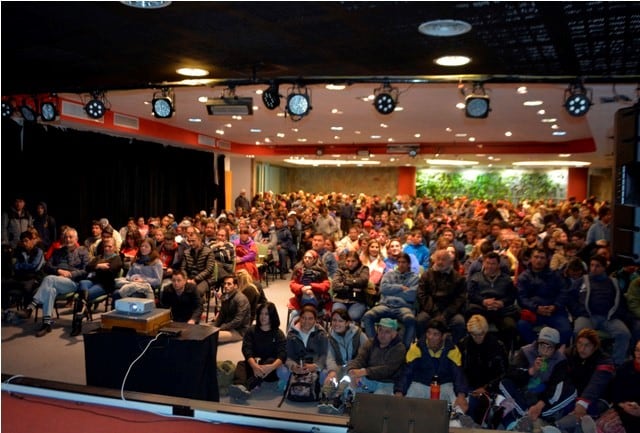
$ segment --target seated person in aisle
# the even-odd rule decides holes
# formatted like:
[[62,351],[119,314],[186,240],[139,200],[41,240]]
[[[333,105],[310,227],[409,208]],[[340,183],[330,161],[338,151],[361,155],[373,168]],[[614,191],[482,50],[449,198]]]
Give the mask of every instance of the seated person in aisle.
[[445,334],[449,331],[442,320],[434,319],[428,323],[426,333],[419,337],[417,342],[412,344],[406,355],[406,365],[400,380],[395,384],[394,393],[399,396],[430,399],[431,395],[430,385],[434,382],[440,384],[440,399],[448,401],[455,408],[459,408],[462,412],[466,412],[468,408],[466,397],[469,391],[467,383],[461,365],[461,355],[459,350],[449,339],[445,339]]
[[187,282],[187,276],[185,271],[181,270],[176,270],[171,277],[171,284],[167,285],[162,292],[161,296],[160,303],[163,308],[169,308],[171,311],[172,320],[176,322],[185,322],[189,324],[199,324],[202,311],[202,305],[195,284]]
[[223,281],[223,285],[220,311],[213,325],[220,329],[217,343],[222,344],[241,340],[251,324],[251,310],[249,302],[245,295],[238,290],[238,282],[236,276],[226,276]]
[[331,289],[333,300],[332,310],[341,309],[348,311],[350,319],[358,323],[365,312],[367,308],[366,302],[367,290],[369,283],[369,269],[361,263],[357,251],[351,251],[346,254],[344,261],[339,266],[339,268],[334,278],[331,282]]
[[408,253],[400,253],[397,263],[397,268],[384,274],[380,287],[380,293],[381,297],[379,303],[364,314],[362,318],[362,324],[368,337],[372,339],[375,335],[374,324],[382,318],[387,317],[398,320],[404,326],[402,339],[405,347],[409,347],[413,342],[415,335],[416,318],[414,306],[416,299],[419,283],[419,276],[410,270],[410,258]]
[[504,345],[494,334],[489,333],[489,325],[484,316],[478,314],[470,317],[467,323],[468,335],[462,338],[458,343],[462,361],[462,369],[469,387],[469,408],[467,412],[473,419],[475,423],[481,426],[486,425],[491,428],[497,427],[489,424],[488,415],[491,406],[492,396],[498,389],[498,385],[508,367],[508,355]]
[[28,230],[20,233],[20,241],[16,248],[12,251],[12,273],[10,272],[11,277],[2,280],[2,309],[4,310],[10,307],[9,301],[13,293],[19,295],[18,306],[23,307],[30,305],[35,291],[45,275],[44,270],[45,260],[43,250],[37,245],[39,238],[36,232]]
[[263,381],[274,382],[278,380],[277,369],[284,364],[287,355],[286,346],[286,338],[280,327],[280,320],[276,306],[271,302],[266,302],[258,306],[256,323],[250,327],[243,337],[242,350],[244,360],[238,362],[232,384],[229,388],[229,395],[235,400],[243,401],[250,397],[252,391],[259,387]]
[[290,285],[290,289],[294,296],[290,298],[288,307],[291,311],[289,325],[293,324],[301,308],[305,305],[312,305],[319,311],[323,311],[330,308],[331,303],[329,291],[330,287],[330,282],[328,278],[326,269],[320,260],[318,254],[313,250],[309,250],[304,253],[302,261],[298,262],[294,268]]
[[568,363],[564,354],[558,350],[561,345],[560,333],[555,328],[545,327],[540,331],[537,341],[522,347],[517,353],[514,361],[506,375],[500,383],[499,387],[501,394],[509,401],[510,411],[503,401],[504,414],[502,421],[502,425],[509,430],[530,431],[533,425],[540,417],[546,422],[552,422],[556,419],[565,415],[572,409],[577,395],[574,384],[566,380],[568,376]]
[[349,403],[354,394],[362,392],[391,395],[393,394],[394,384],[399,379],[403,369],[406,350],[398,333],[398,323],[395,319],[383,318],[376,324],[376,335],[361,345],[356,356],[344,368],[347,375],[339,379],[338,388],[333,399],[321,402],[319,409],[320,413],[335,414],[342,414]]
[[251,310],[251,322],[257,319],[256,314],[258,305],[266,303],[266,297],[262,287],[255,284],[252,277],[245,269],[241,269],[236,274],[238,282],[238,288],[247,298],[250,304]]

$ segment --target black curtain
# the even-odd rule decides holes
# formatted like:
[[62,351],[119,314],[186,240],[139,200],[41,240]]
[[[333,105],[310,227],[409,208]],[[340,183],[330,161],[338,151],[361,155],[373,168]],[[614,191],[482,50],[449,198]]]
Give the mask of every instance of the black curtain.
[[[217,156],[217,161],[218,183],[218,192],[216,206],[216,214],[220,214],[223,210],[227,209],[226,196],[225,189],[225,154],[221,154]],[[235,210],[231,206],[229,209]]]
[[91,220],[106,217],[117,230],[124,225],[129,216],[139,217],[161,216],[170,212],[179,220],[185,215],[192,216],[201,210],[210,210],[219,191],[215,181],[213,153],[163,145],[139,140],[114,137],[102,134],[63,129],[25,122],[24,128],[10,119],[2,118],[2,183],[3,211],[7,211],[17,194],[26,198],[28,210],[34,214],[37,202],[46,201],[50,213],[56,220],[58,225],[67,224],[77,228],[81,238],[89,234]]

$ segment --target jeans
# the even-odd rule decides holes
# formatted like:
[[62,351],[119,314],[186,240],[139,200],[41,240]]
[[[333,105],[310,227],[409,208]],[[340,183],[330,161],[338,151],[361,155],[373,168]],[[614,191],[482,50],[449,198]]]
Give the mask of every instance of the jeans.
[[367,308],[365,304],[356,302],[347,304],[339,302],[334,302],[332,306],[332,312],[338,309],[346,309],[352,321],[359,323]]
[[51,318],[56,296],[69,293],[74,292],[78,289],[78,284],[69,278],[60,276],[48,275],[43,280],[33,298],[35,302],[42,305],[43,316]]
[[536,340],[537,335],[533,328],[536,326],[549,326],[559,331],[561,344],[567,345],[568,347],[572,334],[571,324],[570,322],[567,313],[563,311],[559,311],[551,316],[544,316],[536,314],[536,320],[535,325],[525,320],[519,320],[517,325],[518,331],[523,341],[523,345],[529,344]]
[[[429,399],[431,398],[430,386],[419,382],[413,381],[410,385],[406,393],[406,397]],[[447,401],[453,405],[457,397],[454,391],[453,383],[449,382],[449,383],[440,384],[440,400],[444,400]]]
[[86,291],[87,295],[86,301],[90,301],[97,298],[102,295],[107,294],[103,287],[99,284],[95,283],[90,280],[81,280],[79,284],[79,291]]
[[574,325],[574,331],[576,335],[584,328],[589,328],[604,331],[611,335],[614,340],[612,354],[612,358],[616,366],[620,365],[626,360],[631,334],[625,323],[618,319],[613,319],[607,320],[606,316],[596,315],[589,317],[580,316],[576,318]]
[[403,342],[407,350],[413,342],[415,338],[416,318],[413,309],[405,307],[392,307],[382,304],[378,304],[366,312],[362,317],[362,325],[368,337],[372,338],[376,336],[375,325],[380,319],[386,317],[398,320],[404,326]]

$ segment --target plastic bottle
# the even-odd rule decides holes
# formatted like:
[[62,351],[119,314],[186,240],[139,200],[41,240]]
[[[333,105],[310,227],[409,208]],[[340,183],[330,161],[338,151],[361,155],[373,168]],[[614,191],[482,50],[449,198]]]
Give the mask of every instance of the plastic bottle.
[[440,398],[440,386],[437,375],[435,375],[432,380],[431,384],[430,385],[430,398],[435,400],[439,400]]

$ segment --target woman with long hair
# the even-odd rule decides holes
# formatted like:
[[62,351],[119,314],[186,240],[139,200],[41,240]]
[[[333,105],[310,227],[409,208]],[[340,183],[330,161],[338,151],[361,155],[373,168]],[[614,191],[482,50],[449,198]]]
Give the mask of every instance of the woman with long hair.
[[155,299],[154,290],[159,288],[162,281],[163,271],[161,262],[153,240],[149,238],[146,238],[141,241],[138,252],[125,277],[116,279],[116,289],[113,294],[113,300],[131,296],[144,297],[148,299]]

